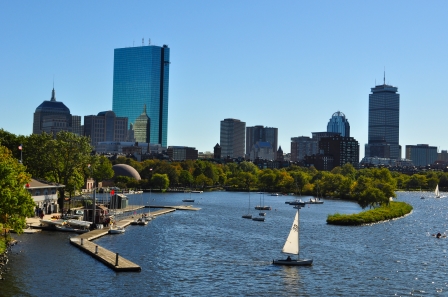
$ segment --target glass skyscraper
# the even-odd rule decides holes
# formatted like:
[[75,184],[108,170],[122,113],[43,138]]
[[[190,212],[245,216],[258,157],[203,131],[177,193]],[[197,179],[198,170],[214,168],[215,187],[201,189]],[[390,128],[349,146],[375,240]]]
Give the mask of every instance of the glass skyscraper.
[[333,132],[340,133],[341,136],[346,137],[350,137],[350,126],[348,121],[345,116],[345,114],[339,111],[333,114],[332,117],[327,125],[327,132]]
[[167,147],[168,113],[168,97],[169,77],[170,49],[167,45],[159,46],[150,45],[137,47],[119,48],[114,50],[113,100],[113,104],[112,109],[118,117],[128,117],[128,124],[135,123],[145,105],[147,109],[147,113],[150,119],[150,143],[163,145],[161,147]]
[[396,159],[396,160],[401,159],[401,147],[399,144],[399,118],[400,98],[397,87],[385,84],[385,79],[383,85],[378,85],[371,89],[372,94],[369,95],[368,143],[365,147],[365,157],[374,157]]

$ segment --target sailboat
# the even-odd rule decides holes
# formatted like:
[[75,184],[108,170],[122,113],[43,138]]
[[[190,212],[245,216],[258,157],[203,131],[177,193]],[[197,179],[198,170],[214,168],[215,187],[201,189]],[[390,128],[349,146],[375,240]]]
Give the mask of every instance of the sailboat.
[[282,252],[288,254],[292,254],[297,255],[297,259],[292,259],[288,255],[287,259],[273,260],[273,264],[277,265],[296,266],[307,266],[312,265],[313,259],[299,259],[299,229],[300,231],[299,224],[299,211],[300,207],[304,207],[306,203],[302,203],[298,208],[288,237],[283,247]]
[[242,218],[248,219],[252,219],[252,215],[250,213],[250,188],[249,190],[249,201],[248,208],[248,212],[247,214],[242,216]]
[[192,191],[190,188],[190,195],[189,199],[185,199],[181,200],[184,202],[194,202],[195,200],[191,198],[191,195]]
[[440,198],[440,195],[438,183],[435,189],[435,198]]
[[[255,209],[258,210],[271,210],[271,207],[269,206],[265,206],[264,203],[264,194],[263,192],[259,192],[260,196],[260,205],[255,206]],[[261,203],[261,196],[263,196],[263,203]],[[260,214],[261,216],[262,214],[262,213],[261,211]],[[263,214],[264,216],[266,213]]]

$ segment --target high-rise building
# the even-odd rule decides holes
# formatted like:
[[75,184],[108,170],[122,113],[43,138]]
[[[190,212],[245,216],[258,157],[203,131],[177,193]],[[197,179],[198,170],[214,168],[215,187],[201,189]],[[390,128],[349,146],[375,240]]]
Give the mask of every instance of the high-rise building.
[[369,94],[369,111],[368,134],[368,143],[365,147],[365,156],[370,157],[389,158],[386,156],[381,154],[390,152],[390,158],[397,160],[401,158],[401,147],[399,144],[399,122],[400,96],[397,92],[399,88],[385,84],[385,77],[382,85],[378,85],[371,89],[372,94]]
[[357,169],[359,165],[359,144],[357,140],[352,137],[343,137],[338,135],[331,137],[324,137],[320,139],[319,144],[319,149],[323,155],[332,156],[333,158],[333,167],[342,166],[348,163],[352,164]]
[[123,142],[127,140],[128,130],[127,132],[128,120],[126,117],[117,117],[113,111],[106,111],[100,112],[97,116],[93,115],[88,116],[84,116],[84,136],[90,137],[91,143],[92,146],[96,147],[99,142]]
[[428,144],[418,144],[416,145],[405,145],[405,151],[406,159],[410,159],[415,166],[425,166],[433,164],[438,158],[437,147],[433,146],[429,146]]
[[235,158],[244,158],[245,154],[245,139],[246,123],[236,119],[227,118],[221,121],[220,134],[221,158],[228,158],[226,157]]
[[275,156],[278,146],[278,128],[266,127],[259,125],[251,127],[246,127],[246,155],[250,155],[254,145],[258,142],[269,142],[274,150],[274,154]]
[[141,114],[135,121],[134,130],[134,138],[136,142],[150,143],[150,120],[146,112],[146,105],[145,105]]
[[118,117],[127,117],[129,124],[134,123],[138,116],[140,116],[142,106],[146,105],[147,109],[147,113],[151,121],[150,130],[150,143],[159,144],[166,148],[167,144],[168,118],[168,98],[169,76],[170,50],[167,45],[159,46],[150,45],[137,47],[119,48],[114,50],[113,100],[113,110]]
[[81,124],[81,116],[72,115],[72,133],[76,134],[80,136],[84,135],[83,134],[83,126]]
[[61,102],[56,101],[55,91],[53,87],[51,99],[45,101],[37,107],[34,114],[33,127],[33,134],[41,134],[42,132],[51,133],[56,133],[60,131],[67,131],[72,132],[72,116],[69,109]]
[[319,151],[318,140],[306,136],[302,136],[300,137],[292,137],[291,140],[291,161],[295,162],[302,161],[305,157],[306,156],[310,156],[318,153]]
[[340,134],[341,136],[346,137],[350,137],[350,126],[348,121],[345,116],[345,114],[339,111],[333,114],[332,117],[327,125],[327,132],[335,132]]

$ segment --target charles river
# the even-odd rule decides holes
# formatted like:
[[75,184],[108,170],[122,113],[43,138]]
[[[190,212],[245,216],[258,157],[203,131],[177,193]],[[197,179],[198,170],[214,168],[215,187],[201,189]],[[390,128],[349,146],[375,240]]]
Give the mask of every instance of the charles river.
[[[178,211],[160,216],[145,226],[128,226],[124,234],[108,235],[94,241],[101,246],[115,252],[141,266],[142,272],[115,272],[103,264],[70,244],[68,239],[75,234],[59,232],[43,232],[18,236],[19,243],[10,251],[9,272],[0,283],[0,296],[371,296],[448,296],[447,254],[448,238],[437,239],[430,234],[448,232],[448,197],[435,200],[433,193],[425,192],[426,199],[420,199],[421,193],[398,192],[398,200],[410,203],[414,208],[413,213],[400,219],[368,226],[354,227],[331,226],[326,224],[326,215],[337,213],[357,213],[361,208],[354,202],[324,199],[323,205],[308,205],[300,210],[301,257],[314,258],[312,267],[285,267],[271,265],[273,258],[285,257],[280,252],[292,224],[295,209],[283,202],[294,200],[292,196],[264,196],[264,204],[273,207],[267,213],[265,223],[240,218],[248,211],[249,193],[208,192],[190,195],[199,211]],[[129,196],[132,204],[149,203],[155,205],[181,205],[189,194],[179,193],[146,193]],[[250,195],[252,215],[258,216],[255,207],[263,196],[253,191]]]

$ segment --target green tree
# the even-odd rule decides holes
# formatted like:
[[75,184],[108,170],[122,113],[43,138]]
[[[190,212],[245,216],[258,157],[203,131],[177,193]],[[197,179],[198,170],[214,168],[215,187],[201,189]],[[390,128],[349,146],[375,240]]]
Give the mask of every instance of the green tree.
[[40,134],[33,134],[28,137],[24,142],[23,147],[23,164],[27,167],[27,171],[31,174],[33,178],[47,179],[48,172],[50,169],[50,164],[52,157],[50,153],[49,155],[48,148],[49,144],[53,139],[52,135],[45,133]]
[[213,184],[213,180],[209,178],[203,174],[201,174],[195,178],[195,184],[198,186],[203,190],[204,190],[206,186],[212,186]]
[[190,185],[194,182],[194,178],[193,176],[190,172],[186,170],[182,170],[179,175],[179,181],[182,185],[186,187],[187,186],[192,186]]
[[212,185],[218,182],[219,178],[217,170],[215,166],[210,162],[206,162],[205,168],[203,172],[204,175],[208,178],[212,180]]
[[154,187],[159,189],[160,190],[164,190],[168,188],[170,182],[167,174],[164,174],[154,173],[151,179],[151,183]]
[[290,174],[294,180],[294,182],[300,195],[301,195],[302,192],[305,185],[309,183],[310,179],[310,175],[302,171],[294,171],[290,173]]
[[[61,131],[56,134],[56,139],[46,142],[46,154],[48,156],[48,171],[46,175],[48,180],[64,185],[70,188],[80,188],[83,184],[77,179],[70,178],[74,175],[81,174],[87,166],[90,160],[91,146],[87,137],[81,137],[69,132]],[[65,195],[65,187],[60,187],[59,192],[58,203],[61,209],[63,209],[63,203]]]
[[270,169],[261,170],[258,176],[259,186],[262,189],[269,190],[267,191],[272,191],[276,185],[276,174]]
[[4,146],[0,146],[0,230],[5,229],[11,229],[20,234],[26,225],[25,223],[26,217],[31,217],[34,212],[34,208],[35,204],[30,194],[24,186],[32,179],[29,174],[25,172],[25,167],[19,163],[17,159],[13,157],[11,151]]
[[91,157],[90,164],[90,171],[91,169],[93,179],[96,181],[96,185],[98,185],[98,182],[110,179],[114,176],[114,172],[112,168],[112,164],[109,159],[104,156],[100,156],[96,155]]
[[257,166],[251,162],[244,161],[239,164],[239,168],[244,172],[248,172],[254,175],[257,174],[258,170],[259,170]]
[[256,176],[249,172],[241,172],[238,174],[239,186],[242,188],[250,190],[250,186],[255,184],[257,181]]

